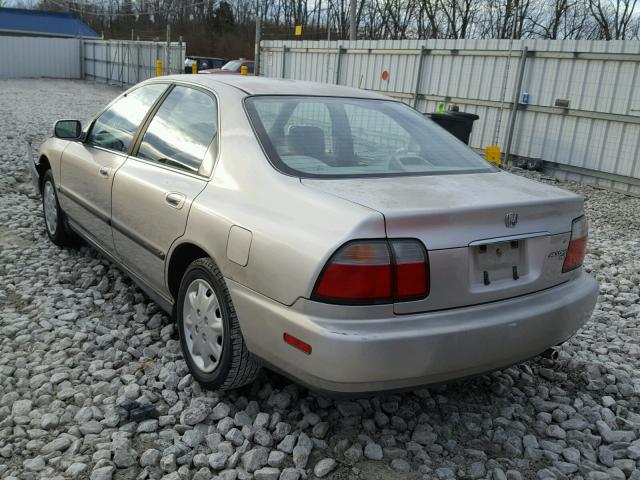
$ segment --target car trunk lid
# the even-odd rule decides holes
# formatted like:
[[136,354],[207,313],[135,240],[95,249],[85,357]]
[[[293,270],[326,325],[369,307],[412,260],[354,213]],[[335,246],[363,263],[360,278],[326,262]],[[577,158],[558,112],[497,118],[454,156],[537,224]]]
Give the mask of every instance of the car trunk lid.
[[401,177],[334,179],[302,179],[303,184],[367,207],[384,214],[387,237],[392,238],[416,238],[421,240],[428,250],[431,276],[431,292],[425,300],[397,303],[395,307],[397,313],[412,313],[484,303],[534,292],[566,281],[571,274],[562,274],[562,263],[569,240],[572,220],[582,214],[583,202],[581,196],[547,185],[503,172]]

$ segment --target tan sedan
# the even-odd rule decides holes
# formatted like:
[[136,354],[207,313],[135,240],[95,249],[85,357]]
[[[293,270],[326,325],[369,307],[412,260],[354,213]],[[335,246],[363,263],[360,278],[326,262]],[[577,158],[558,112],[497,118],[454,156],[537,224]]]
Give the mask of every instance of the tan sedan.
[[185,358],[195,379],[210,388],[234,388],[252,381],[263,364],[317,389],[350,393],[404,388],[472,375],[520,362],[568,339],[590,316],[597,297],[598,283],[581,269],[586,247],[587,227],[581,196],[497,170],[456,139],[406,105],[375,93],[329,85],[214,74],[162,77],[143,82],[117,98],[83,128],[77,120],[60,120],[32,166],[37,186],[42,193],[46,229],[53,243],[67,246],[80,236],[125,270],[148,295],[176,319]]

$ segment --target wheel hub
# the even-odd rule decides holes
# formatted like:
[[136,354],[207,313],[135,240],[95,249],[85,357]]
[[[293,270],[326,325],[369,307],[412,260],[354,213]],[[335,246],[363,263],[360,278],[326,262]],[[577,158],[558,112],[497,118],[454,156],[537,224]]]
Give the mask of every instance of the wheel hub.
[[44,186],[43,197],[45,220],[48,231],[51,235],[55,235],[57,227],[58,214],[55,193],[53,184],[49,181],[47,181]]
[[222,356],[224,328],[219,300],[210,284],[205,279],[196,279],[189,284],[184,298],[183,309],[183,316],[184,336],[190,357],[199,369],[205,373],[211,373],[218,365]]

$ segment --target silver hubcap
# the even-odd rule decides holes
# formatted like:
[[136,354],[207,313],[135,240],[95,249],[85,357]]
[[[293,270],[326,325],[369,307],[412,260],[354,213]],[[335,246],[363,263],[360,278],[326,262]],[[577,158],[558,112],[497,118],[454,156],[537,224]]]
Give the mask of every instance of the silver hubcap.
[[45,219],[48,231],[53,235],[56,233],[58,216],[54,187],[50,181],[46,181],[44,188],[43,197]]
[[219,301],[212,287],[204,279],[196,279],[188,286],[184,300],[183,311],[184,334],[189,353],[193,361],[200,370],[206,373],[212,372],[217,366],[221,358],[223,346],[223,323]]

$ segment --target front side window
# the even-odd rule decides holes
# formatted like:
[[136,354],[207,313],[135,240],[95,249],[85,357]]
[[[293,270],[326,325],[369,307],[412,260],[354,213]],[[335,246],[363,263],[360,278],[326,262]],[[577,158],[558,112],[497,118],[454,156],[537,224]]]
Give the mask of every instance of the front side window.
[[409,107],[399,102],[385,100],[327,97],[271,96],[255,96],[245,99],[246,109],[259,140],[273,165],[285,173],[301,177],[344,177],[422,175],[494,171],[493,167],[466,146],[433,122]]
[[138,88],[126,94],[99,116],[96,120],[87,138],[88,144],[120,152],[127,152],[137,129],[151,107],[169,85],[166,84],[149,84]]
[[165,99],[150,123],[148,128],[144,135],[137,154],[138,157],[186,170],[192,172],[197,172],[206,154],[207,150],[217,134],[217,107],[215,99],[210,95],[199,90],[181,86],[176,86]]

